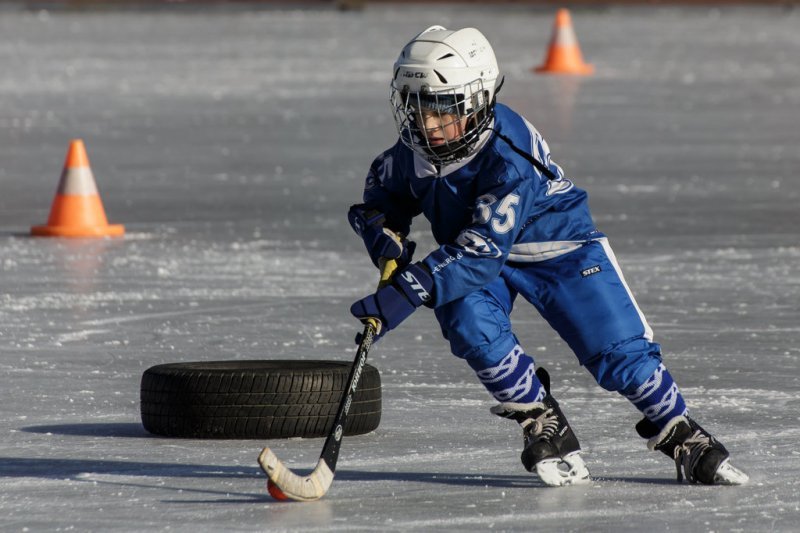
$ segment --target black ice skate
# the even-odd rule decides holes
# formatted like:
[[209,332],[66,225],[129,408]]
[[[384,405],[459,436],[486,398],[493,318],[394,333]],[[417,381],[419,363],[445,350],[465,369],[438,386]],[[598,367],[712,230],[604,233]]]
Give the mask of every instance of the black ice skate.
[[646,418],[636,424],[636,429],[640,436],[648,439],[648,448],[662,452],[673,459],[676,465],[678,483],[682,482],[684,478],[691,483],[738,485],[746,483],[749,478],[745,473],[730,464],[728,451],[717,439],[688,417],[681,416],[674,419],[662,430]]
[[529,471],[535,471],[544,483],[551,486],[558,486],[590,483],[589,471],[580,455],[580,445],[574,433],[555,399],[549,393],[549,375],[541,368],[535,372],[544,385],[547,393],[543,401],[524,404],[518,403],[502,403],[492,408],[491,413],[517,421],[523,429],[524,447],[521,457],[524,467]]

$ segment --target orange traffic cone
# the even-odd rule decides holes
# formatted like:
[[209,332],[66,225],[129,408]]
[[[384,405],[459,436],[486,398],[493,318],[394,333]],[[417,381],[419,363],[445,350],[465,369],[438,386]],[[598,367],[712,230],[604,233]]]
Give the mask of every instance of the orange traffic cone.
[[550,43],[546,60],[543,65],[535,68],[535,72],[544,73],[589,75],[594,72],[594,67],[584,62],[575,32],[573,28],[569,11],[563,8],[558,10],[555,21],[554,30]]
[[83,141],[79,138],[71,141],[58,187],[46,225],[31,227],[31,234],[37,236],[82,237],[119,236],[124,235],[124,225],[109,225],[96,185]]

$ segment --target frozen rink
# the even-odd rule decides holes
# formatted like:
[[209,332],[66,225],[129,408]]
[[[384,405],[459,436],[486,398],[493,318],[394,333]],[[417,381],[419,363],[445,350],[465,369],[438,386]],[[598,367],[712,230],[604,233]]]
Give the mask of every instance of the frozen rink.
[[[796,531],[800,517],[800,347],[800,126],[800,12],[773,8],[574,9],[572,15],[585,58],[596,66],[597,74],[585,79],[534,76],[528,70],[542,61],[550,35],[553,9],[374,6],[361,13],[244,8],[199,12],[178,8],[149,12],[37,12],[0,7],[0,373],[0,531]],[[492,401],[466,365],[451,355],[430,311],[424,309],[374,347],[369,357],[383,378],[383,419],[377,432],[344,440],[335,481],[323,501],[280,504],[269,497],[255,457],[267,441],[166,439],[146,434],[139,418],[139,380],[146,367],[166,362],[263,358],[352,360],[357,323],[348,314],[349,303],[373,289],[376,273],[346,221],[347,206],[358,201],[368,165],[395,137],[387,96],[392,62],[407,39],[435,22],[451,27],[478,26],[493,44],[507,81],[498,99],[524,113],[549,140],[555,159],[590,196],[597,225],[606,232],[694,416],[726,445],[752,482],[743,488],[676,485],[673,463],[648,449],[632,429],[640,416],[623,398],[600,389],[530,305],[519,303],[513,316],[523,345],[552,374],[554,391],[581,440],[594,483],[584,487],[547,489],[519,464],[520,432],[514,424],[489,414]],[[127,234],[120,240],[53,240],[28,238],[29,227],[46,221],[70,138],[83,137],[110,222],[126,224]],[[267,443],[296,471],[315,466],[323,441],[295,439]],[[423,255],[435,245],[420,220],[413,235]]]

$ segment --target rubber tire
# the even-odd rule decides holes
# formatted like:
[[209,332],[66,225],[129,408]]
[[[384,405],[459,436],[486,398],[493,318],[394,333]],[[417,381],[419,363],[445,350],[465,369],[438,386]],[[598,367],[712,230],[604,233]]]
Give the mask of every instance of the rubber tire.
[[[140,394],[142,423],[149,433],[170,437],[255,439],[260,438],[325,437],[331,429],[352,365],[346,362],[328,361],[252,360],[176,363],[157,365],[146,370],[142,376]],[[377,428],[381,417],[381,381],[377,368],[366,363],[344,427],[344,435],[365,434]]]

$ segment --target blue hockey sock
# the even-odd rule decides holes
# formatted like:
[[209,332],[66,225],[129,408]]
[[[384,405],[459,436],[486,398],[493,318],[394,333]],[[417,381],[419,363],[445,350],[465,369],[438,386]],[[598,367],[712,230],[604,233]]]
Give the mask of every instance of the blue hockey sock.
[[482,369],[476,369],[477,376],[489,392],[500,402],[526,403],[539,402],[543,400],[546,394],[545,388],[535,374],[534,360],[523,352],[520,346],[516,345],[504,358],[493,366]]
[[659,364],[652,376],[632,393],[623,393],[644,415],[648,419],[662,429],[674,418],[688,413],[685,402],[673,378],[663,364]]

